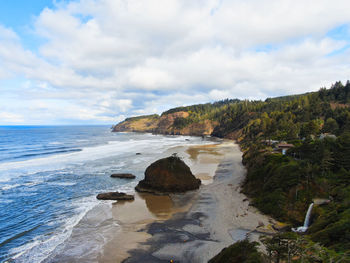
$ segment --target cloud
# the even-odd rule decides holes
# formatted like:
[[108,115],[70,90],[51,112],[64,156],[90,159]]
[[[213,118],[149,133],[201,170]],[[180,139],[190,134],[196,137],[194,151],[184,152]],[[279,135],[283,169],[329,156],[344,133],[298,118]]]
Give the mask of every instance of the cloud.
[[[170,107],[200,103],[226,98],[237,98],[263,99],[267,97],[298,93],[315,90],[322,86],[327,86],[338,80],[346,80],[350,74],[349,47],[350,37],[340,37],[337,28],[342,28],[341,32],[348,32],[350,23],[350,2],[345,0],[294,1],[290,0],[277,1],[239,0],[228,1],[216,0],[196,0],[192,1],[176,0],[156,1],[118,0],[59,1],[53,9],[45,8],[34,20],[30,32],[39,44],[33,49],[24,48],[28,35],[19,35],[11,29],[0,25],[0,80],[15,79],[17,84],[10,87],[0,83],[0,90],[12,90],[12,94],[3,92],[0,101],[6,111],[23,116],[14,120],[29,123],[69,123],[73,122],[112,123],[123,117],[138,114],[159,112]],[[10,105],[14,98],[32,112],[23,115],[26,110],[17,103]],[[45,107],[38,107],[38,102],[44,103]],[[336,30],[337,34],[327,34]]]
[[23,122],[23,116],[9,112],[0,112],[0,119],[1,123],[8,124],[14,124]]

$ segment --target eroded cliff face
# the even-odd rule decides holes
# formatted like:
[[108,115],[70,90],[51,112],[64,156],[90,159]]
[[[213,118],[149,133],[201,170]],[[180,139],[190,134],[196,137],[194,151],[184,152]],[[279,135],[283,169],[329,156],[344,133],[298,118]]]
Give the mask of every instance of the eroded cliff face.
[[155,117],[155,115],[149,116],[142,116],[134,118],[129,118],[122,122],[116,125],[113,129],[114,132],[149,132],[159,134],[184,135],[193,135],[197,136],[206,135],[211,135],[214,129],[217,125],[219,124],[210,120],[205,120],[198,122],[189,122],[185,124],[180,127],[176,127],[176,125],[174,125],[175,121],[180,119],[186,121],[190,113],[183,111],[172,113],[164,114],[160,117]]
[[177,118],[182,118],[186,119],[189,115],[189,113],[187,112],[179,111],[181,112],[177,112],[169,114],[162,115],[160,118],[158,126],[156,130],[156,133],[163,134],[174,134],[174,130],[173,126],[174,122]]
[[207,135],[211,135],[216,125],[219,125],[215,122],[213,122],[209,120],[204,120],[204,121],[197,123],[193,123],[181,129],[175,129],[173,130],[173,134],[182,135],[192,135],[196,136]]
[[159,120],[159,116],[157,115],[154,115],[150,116],[146,116],[134,118],[129,118],[123,121],[118,124],[113,128],[113,132],[155,132],[155,131],[158,126]]

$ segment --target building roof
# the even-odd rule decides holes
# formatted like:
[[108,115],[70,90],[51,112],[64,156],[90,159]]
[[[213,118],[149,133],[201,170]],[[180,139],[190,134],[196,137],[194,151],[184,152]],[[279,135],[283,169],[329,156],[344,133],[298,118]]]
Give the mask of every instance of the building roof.
[[281,143],[276,146],[279,148],[291,148],[295,146],[292,144],[285,143]]

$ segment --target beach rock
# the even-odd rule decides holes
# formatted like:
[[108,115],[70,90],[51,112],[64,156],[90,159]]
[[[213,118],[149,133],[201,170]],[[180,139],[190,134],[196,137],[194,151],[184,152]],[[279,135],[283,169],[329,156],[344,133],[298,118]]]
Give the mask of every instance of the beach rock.
[[277,231],[285,232],[286,231],[290,231],[291,227],[291,225],[284,223],[280,222],[276,222],[276,223],[272,225],[272,228]]
[[145,174],[145,179],[140,181],[138,185],[134,188],[140,192],[146,192],[158,194],[176,193],[181,192],[198,189],[201,183],[201,180],[195,178],[190,169],[179,157],[175,156],[171,156],[166,158],[161,159],[153,163],[146,169]]
[[317,205],[323,205],[328,204],[332,201],[328,199],[316,198],[314,199],[313,200],[314,204]]
[[131,179],[135,179],[136,177],[135,175],[128,173],[119,173],[117,174],[112,174],[111,177],[116,178]]
[[262,221],[258,221],[258,225],[257,228],[262,227],[266,226],[265,225]]
[[98,194],[96,198],[100,200],[134,200],[134,196],[132,195],[127,195],[126,193],[118,192],[108,192],[106,193],[102,193]]

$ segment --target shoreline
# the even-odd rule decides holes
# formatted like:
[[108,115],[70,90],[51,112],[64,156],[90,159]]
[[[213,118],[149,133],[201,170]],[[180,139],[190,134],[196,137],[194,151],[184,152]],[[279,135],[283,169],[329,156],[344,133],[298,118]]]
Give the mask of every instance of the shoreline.
[[[217,144],[192,146],[188,146],[185,151],[177,154],[182,157],[187,154],[186,161],[195,175],[206,179],[198,191],[193,191],[183,194],[175,194],[169,195],[173,206],[163,218],[157,217],[146,222],[142,220],[135,224],[131,223],[132,236],[137,235],[141,238],[137,240],[132,238],[127,241],[129,249],[121,251],[111,243],[110,246],[106,246],[102,256],[98,262],[122,262],[126,263],[139,262],[168,262],[172,260],[176,262],[206,262],[221,251],[225,247],[237,241],[245,238],[246,234],[250,233],[250,240],[258,240],[259,232],[272,233],[271,223],[273,219],[258,212],[258,210],[250,206],[246,196],[240,192],[240,185],[245,175],[245,169],[241,161],[242,154],[238,144],[226,140]],[[121,223],[121,227],[130,230],[130,224]],[[110,251],[114,251],[114,256],[111,255]],[[155,199],[160,198],[153,196]],[[207,169],[207,173],[203,172]]]
[[[115,202],[112,206],[112,216],[118,223],[121,229],[116,233],[115,237],[104,245],[102,252],[98,258],[98,262],[121,262],[131,256],[129,252],[136,249],[147,249],[150,247],[146,243],[152,236],[147,230],[149,226],[155,223],[161,224],[167,220],[169,220],[174,216],[188,211],[194,203],[197,196],[197,191],[192,191],[182,194],[156,195],[145,193],[139,193],[134,190],[135,200],[130,202]],[[222,143],[219,141],[214,144],[189,146],[178,146],[170,148],[164,153],[164,158],[175,153],[183,159],[191,168],[191,170],[196,177],[202,179],[203,185],[211,183],[213,176],[214,178],[216,168],[219,164],[219,160],[212,155],[218,155],[210,149],[217,146]],[[190,149],[194,150],[191,157]],[[202,170],[207,171],[205,174]]]
[[[230,140],[218,139],[213,139],[210,144],[203,143],[174,146],[164,150],[157,159],[167,157],[175,153],[190,167],[193,174],[202,180],[202,186],[197,190],[180,194],[156,195],[135,192],[134,188],[124,191],[135,196],[135,201],[100,201],[97,206],[90,210],[74,228],[69,240],[60,246],[47,262],[101,262],[105,263],[114,262],[171,262],[206,262],[221,251],[225,247],[245,237],[248,232],[252,240],[257,240],[259,232],[271,232],[270,224],[272,219],[259,213],[256,209],[250,206],[247,197],[240,193],[240,185],[245,176],[245,168],[242,163],[242,154],[238,144]],[[130,185],[135,186],[138,180],[131,180]]]

